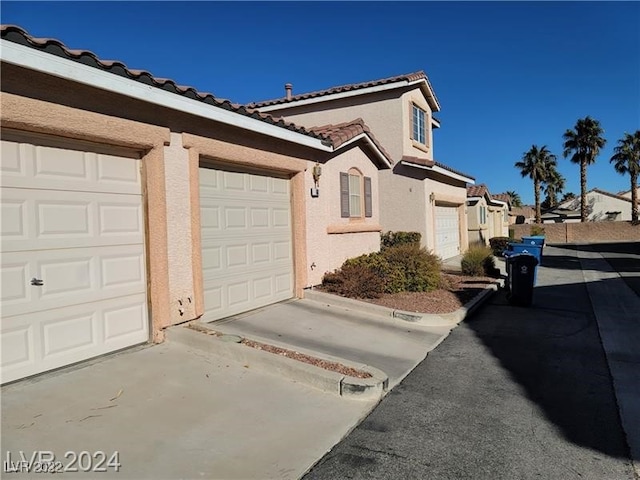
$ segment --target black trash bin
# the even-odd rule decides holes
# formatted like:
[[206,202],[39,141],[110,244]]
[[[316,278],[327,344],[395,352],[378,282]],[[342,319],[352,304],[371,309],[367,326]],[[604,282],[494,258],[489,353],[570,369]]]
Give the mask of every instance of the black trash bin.
[[510,303],[529,307],[532,303],[536,269],[538,262],[537,258],[530,254],[515,254],[508,257],[506,262],[508,290],[507,297]]

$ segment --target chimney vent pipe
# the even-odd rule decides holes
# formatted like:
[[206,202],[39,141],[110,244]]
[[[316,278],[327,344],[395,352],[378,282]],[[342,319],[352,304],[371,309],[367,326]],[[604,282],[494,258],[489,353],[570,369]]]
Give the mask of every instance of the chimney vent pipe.
[[291,100],[292,96],[292,87],[293,87],[291,83],[287,83],[285,84],[286,98],[287,100]]

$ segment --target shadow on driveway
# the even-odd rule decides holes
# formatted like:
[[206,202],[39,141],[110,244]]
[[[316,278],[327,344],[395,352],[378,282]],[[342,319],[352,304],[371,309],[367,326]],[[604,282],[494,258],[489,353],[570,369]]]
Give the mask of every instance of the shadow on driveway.
[[[549,420],[559,428],[567,439],[576,444],[599,451],[613,457],[629,458],[629,451],[622,431],[611,377],[591,303],[576,254],[578,249],[602,252],[606,259],[616,258],[625,271],[640,271],[640,257],[630,258],[640,250],[640,245],[620,244],[555,246],[554,254],[544,257],[539,275],[544,278],[534,290],[534,305],[529,309],[509,305],[504,292],[500,292],[482,309],[466,321],[469,327],[523,388],[528,396],[542,408]],[[640,283],[640,275],[632,275],[625,278],[628,283]],[[605,279],[600,282],[612,282]]]

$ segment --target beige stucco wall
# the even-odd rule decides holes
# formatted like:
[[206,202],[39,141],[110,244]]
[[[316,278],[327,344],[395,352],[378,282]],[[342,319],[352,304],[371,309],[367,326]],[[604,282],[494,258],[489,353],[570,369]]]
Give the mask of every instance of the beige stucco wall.
[[[321,283],[323,275],[340,267],[346,259],[379,250],[380,242],[380,221],[378,169],[359,147],[353,147],[337,155],[321,165],[322,173],[319,182],[320,197],[312,198],[310,192],[314,184],[312,173],[313,164],[310,164],[305,174],[305,192],[307,208],[306,222],[307,240],[307,286],[313,286]],[[371,178],[372,192],[372,217],[359,219],[341,218],[340,199],[340,172],[347,172],[352,168],[357,169],[363,176]]]
[[[616,242],[640,242],[640,225],[632,225],[631,222],[624,222],[599,222],[545,224],[541,226],[544,230],[545,240],[546,244],[563,243]],[[514,233],[514,238],[519,241],[522,236],[530,236],[533,225],[525,224],[521,225],[510,225]]]
[[469,238],[469,244],[476,244],[481,243],[487,245],[489,235],[487,222],[483,223],[480,223],[480,210],[482,207],[487,208],[487,204],[486,200],[483,196],[481,199],[474,202],[467,206],[467,215]]
[[189,156],[188,150],[183,147],[181,134],[172,132],[170,145],[164,147],[167,228],[167,246],[169,254],[169,283],[171,307],[170,311],[172,324],[195,318],[196,314],[194,299],[192,238],[190,181]]
[[427,205],[427,198],[423,182],[424,174],[418,178],[412,178],[404,174],[419,173],[410,167],[396,165],[394,169],[396,173],[390,170],[380,171],[380,220],[383,231],[415,231],[421,233],[423,246],[426,246],[426,240],[428,236],[426,211]]
[[403,156],[403,137],[410,134],[407,125],[409,117],[403,104],[406,100],[403,99],[404,89],[396,89],[368,95],[364,99],[359,96],[332,101],[291,108],[286,108],[268,113],[277,117],[281,116],[294,123],[308,127],[336,124],[352,121],[361,117],[395,162]]

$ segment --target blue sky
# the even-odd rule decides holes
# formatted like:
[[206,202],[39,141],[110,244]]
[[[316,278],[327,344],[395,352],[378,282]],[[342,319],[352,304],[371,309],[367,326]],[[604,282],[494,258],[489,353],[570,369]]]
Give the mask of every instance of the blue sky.
[[441,104],[441,128],[434,133],[434,151],[436,159],[477,178],[477,183],[486,183],[493,194],[516,189],[525,202],[533,202],[532,184],[512,166],[532,144],[545,145],[558,156],[559,171],[567,178],[567,190],[579,194],[579,168],[562,157],[562,133],[587,114],[601,121],[608,143],[595,164],[588,169],[588,186],[615,192],[629,189],[629,179],[616,173],[609,161],[613,148],[623,132],[640,130],[640,2],[204,2],[18,2],[2,1],[1,23],[19,25],[35,37],[55,37],[71,48],[91,50],[101,58],[122,61],[129,66],[241,103],[283,96],[285,83],[292,83],[295,94],[422,70],[427,73]]

